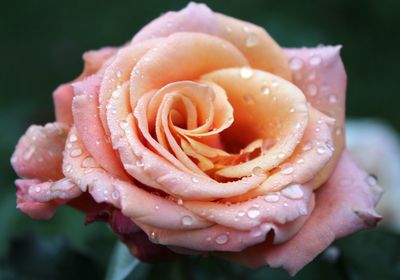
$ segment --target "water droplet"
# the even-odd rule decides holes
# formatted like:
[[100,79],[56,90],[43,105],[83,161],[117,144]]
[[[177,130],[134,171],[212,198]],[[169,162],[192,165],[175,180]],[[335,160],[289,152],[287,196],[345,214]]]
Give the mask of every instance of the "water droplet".
[[291,199],[299,199],[303,197],[303,192],[301,188],[301,185],[297,184],[292,184],[283,189],[281,192],[283,195]]
[[262,230],[258,228],[253,229],[251,230],[250,235],[253,237],[258,237],[262,235]]
[[24,152],[23,157],[24,160],[29,160],[35,152],[36,151],[36,147],[33,145],[32,145]]
[[117,200],[120,196],[119,192],[116,190],[114,190],[111,194],[112,199]]
[[226,25],[225,28],[225,30],[229,33],[233,32],[232,31],[232,28],[230,26]]
[[308,76],[308,80],[312,81],[315,80],[316,76],[316,72],[312,71],[313,72],[310,72]]
[[40,188],[39,186],[35,188],[35,192],[38,193],[41,191],[41,186]]
[[249,34],[246,40],[246,47],[253,47],[258,44],[258,40],[259,42],[258,36],[254,33],[249,33]]
[[228,241],[228,236],[225,234],[221,234],[217,236],[215,240],[216,243],[220,245],[226,244]]
[[262,94],[266,96],[270,94],[270,90],[268,86],[267,85],[263,85],[261,88],[261,90]]
[[139,167],[144,167],[144,163],[140,160],[137,160],[136,162],[136,166]]
[[335,151],[335,147],[329,142],[327,142],[326,145],[329,150],[334,151]]
[[310,96],[316,96],[317,94],[318,89],[316,85],[314,84],[309,84],[307,87],[307,91]]
[[303,158],[301,158],[297,160],[296,163],[301,164],[303,164],[305,162]]
[[71,134],[69,138],[69,141],[72,142],[76,142],[78,139],[76,135],[75,134]]
[[284,202],[283,205],[284,207],[288,207],[290,205],[286,202]]
[[243,211],[239,211],[237,215],[240,217],[243,217],[245,214],[245,212]]
[[275,88],[279,86],[279,84],[278,80],[274,78],[274,79],[271,80],[271,86]]
[[119,69],[116,74],[116,75],[119,79],[122,75],[122,73]]
[[322,155],[322,153],[323,155],[326,151],[325,147],[321,146],[320,145],[317,149],[317,153]]
[[247,216],[252,219],[256,218],[260,215],[260,211],[256,208],[252,208],[254,207],[250,208],[247,212]]
[[290,59],[289,64],[290,69],[294,71],[297,71],[301,69],[303,65],[303,61],[299,58],[298,57],[294,57]]
[[160,207],[157,205],[156,204],[154,208],[157,210],[159,210]]
[[257,166],[252,169],[252,174],[258,176],[260,176],[264,174],[264,171],[261,167]]
[[290,164],[286,164],[282,166],[281,165],[281,169],[280,173],[285,174],[283,175],[288,175],[292,173],[293,173],[294,169],[294,167]]
[[315,132],[320,132],[320,128],[318,127],[316,127],[315,130]]
[[75,149],[70,152],[70,156],[73,157],[77,157],[81,155],[82,154],[82,150],[79,148],[77,148]]
[[196,184],[199,183],[199,179],[195,177],[193,177],[192,176],[191,181]]
[[335,132],[336,135],[338,136],[342,135],[340,134],[342,133],[340,128],[337,128]]
[[93,157],[89,156],[85,158],[82,162],[81,166],[85,168],[89,168],[93,167],[93,168],[98,166],[97,163]]
[[122,130],[126,130],[126,129],[128,126],[128,122],[124,120],[125,121],[121,121],[119,124],[119,125]]
[[312,149],[313,148],[313,144],[312,142],[308,142],[304,144],[302,148],[303,151],[308,151]]
[[334,95],[330,95],[329,98],[329,102],[332,103],[336,103],[337,101],[337,97]]
[[119,98],[120,94],[120,91],[118,90],[114,91],[112,94],[112,98],[115,99]]
[[278,158],[283,159],[285,157],[285,153],[279,153],[278,156]]
[[377,177],[373,175],[370,175],[366,177],[365,180],[365,181],[369,186],[374,187],[378,184]]
[[340,251],[338,247],[334,246],[331,246],[325,250],[322,255],[322,259],[323,259],[330,263],[335,263],[338,259],[340,256]]
[[240,78],[247,79],[251,78],[253,74],[253,70],[251,68],[247,67],[242,67],[240,71],[240,75],[242,77]]
[[193,220],[192,217],[188,216],[184,216],[182,219],[182,224],[186,226],[189,226],[193,224]]
[[243,98],[244,102],[249,104],[253,104],[254,103],[253,96],[251,95],[244,95]]
[[291,113],[295,112],[295,109],[294,108],[290,108],[289,112]]
[[309,63],[314,66],[315,66],[319,65],[322,61],[322,58],[320,56],[314,55],[310,58]]
[[157,236],[156,237],[156,233],[155,232],[151,232],[150,237],[151,240],[155,241]]
[[183,205],[183,201],[180,197],[178,200],[177,198],[177,204],[179,205]]
[[96,140],[95,143],[96,145],[100,145],[101,141],[100,140]]
[[279,201],[280,198],[278,193],[270,193],[264,196],[264,200],[267,202],[275,202]]

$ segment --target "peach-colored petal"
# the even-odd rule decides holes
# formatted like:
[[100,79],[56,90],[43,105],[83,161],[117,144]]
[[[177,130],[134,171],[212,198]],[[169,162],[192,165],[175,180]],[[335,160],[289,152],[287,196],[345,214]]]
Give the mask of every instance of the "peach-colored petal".
[[83,54],[84,68],[82,73],[78,79],[79,80],[83,79],[99,71],[104,65],[108,59],[112,57],[118,50],[117,48],[111,47],[105,47],[100,49],[88,51]]
[[265,171],[269,171],[290,156],[303,135],[308,119],[306,100],[302,92],[291,83],[279,77],[266,72],[249,68],[230,68],[216,71],[202,76],[204,80],[213,82],[225,89],[228,99],[234,110],[234,124],[224,131],[222,137],[226,139],[226,143],[235,142],[243,147],[257,139],[269,140],[274,143],[272,147],[263,151],[262,155],[246,162],[219,170],[216,174],[226,177],[232,178],[244,176],[251,174],[253,169],[257,167]]
[[50,179],[55,180],[62,178],[63,176],[61,168],[62,162],[62,152],[64,147],[66,136],[68,132],[68,128],[65,124],[59,123],[48,123],[46,126],[40,126],[32,125],[20,139],[17,145],[11,160],[14,169],[18,175],[22,177],[33,178],[44,180]]
[[205,202],[193,201],[184,202],[184,206],[191,211],[215,223],[240,230],[250,230],[254,227],[266,222],[284,224],[293,221],[301,216],[308,215],[307,210],[312,193],[309,187],[305,187],[301,185],[291,185],[289,189],[282,192],[276,192],[270,193],[264,196],[259,196],[244,202],[234,203]]
[[[186,230],[207,227],[210,223],[190,212],[177,203],[143,190],[133,183],[114,178],[102,168],[98,164],[90,155],[79,138],[72,145],[66,148],[63,167],[65,175],[77,184],[82,191],[88,191],[98,203],[106,202],[122,210],[122,213],[136,220],[149,225],[161,228],[177,230]],[[71,128],[71,134],[75,133],[74,128]],[[79,148],[80,153],[74,153]],[[159,219],[162,212],[163,219]],[[190,223],[186,222],[190,219]]]
[[315,185],[315,181],[309,182],[323,170],[328,162],[331,158],[334,150],[333,144],[332,133],[334,123],[332,119],[311,107],[309,109],[309,121],[303,137],[291,156],[275,170],[271,174],[259,187],[243,195],[233,198],[228,199],[232,202],[239,201],[243,201],[260,195],[264,195],[272,191],[278,191],[290,184],[303,184],[307,182],[307,186],[314,189],[320,185]]
[[[271,223],[263,223],[247,231],[243,231],[219,225],[215,225],[210,227],[186,231],[165,230],[152,227],[136,222],[147,234],[152,242],[170,246],[175,246],[184,248],[190,250],[200,251],[239,252],[253,245],[261,243],[267,238],[268,233],[273,233],[273,243],[281,243],[292,237],[301,228],[308,216],[305,215],[292,222],[287,223],[283,225]],[[314,204],[312,199],[308,211],[311,212]]]
[[286,56],[279,46],[269,35],[264,29],[253,24],[220,14],[215,13],[203,4],[189,3],[187,7],[177,12],[169,12],[153,21],[136,34],[131,42],[135,43],[159,37],[167,37],[172,34],[179,32],[199,32],[219,37],[231,43],[242,52],[249,62],[251,66],[277,75],[289,80],[291,79],[291,74]]
[[201,75],[215,70],[230,67],[237,67],[249,65],[246,59],[233,45],[226,41],[212,36],[200,33],[177,33],[168,37],[149,51],[146,54],[136,65],[132,73],[130,84],[131,88],[131,105],[134,109],[138,100],[143,94],[155,89],[160,88],[170,83],[185,80],[195,80]]
[[228,197],[244,193],[258,186],[265,178],[265,176],[254,175],[250,177],[245,177],[240,180],[226,183],[219,183],[207,177],[197,175],[191,172],[184,172],[169,164],[166,160],[145,147],[138,136],[139,134],[129,107],[126,101],[129,98],[126,84],[115,92],[109,102],[109,110],[108,123],[114,139],[112,139],[113,143],[117,147],[126,171],[139,181],[144,184],[151,187],[162,190],[169,194],[183,198],[205,200],[211,200],[217,198]]
[[[74,83],[73,86],[75,96],[73,102],[73,110],[74,122],[77,132],[92,156],[95,158],[102,167],[112,174],[121,178],[127,178],[117,155],[114,151],[103,128],[99,117],[98,106],[98,96],[101,80],[99,76],[93,75],[79,82]],[[74,135],[69,140],[69,142],[73,142],[78,138]]]
[[73,124],[72,108],[73,90],[71,86],[71,84],[63,84],[58,87],[53,93],[53,97],[55,110],[56,121],[62,123],[69,125]]
[[141,43],[133,45],[128,45],[120,49],[115,56],[115,58],[109,66],[105,70],[102,81],[100,89],[99,98],[99,104],[100,118],[104,128],[107,133],[109,132],[106,114],[108,101],[114,91],[126,81],[130,79],[131,73],[134,67],[141,57],[151,48],[157,45],[162,39],[154,39]]
[[344,151],[333,173],[329,179],[316,193],[316,206],[310,217],[299,233],[286,243],[277,245],[272,247],[268,244],[262,244],[246,250],[238,254],[227,256],[229,258],[251,267],[256,267],[267,264],[273,267],[283,267],[293,275],[313,259],[336,239],[347,235],[359,230],[373,226],[380,220],[380,216],[375,212],[374,208],[382,193],[382,189],[377,185],[368,180],[368,174],[359,168],[350,157],[347,151]]
[[335,166],[344,147],[344,129],[345,105],[346,83],[346,73],[340,55],[340,46],[326,46],[326,47],[291,49],[287,49],[286,51],[293,72],[294,82],[305,94],[308,100],[313,107],[330,117],[336,120],[334,131],[334,143],[335,150],[332,158],[324,170],[324,171],[314,178],[314,185],[321,185],[328,177]]

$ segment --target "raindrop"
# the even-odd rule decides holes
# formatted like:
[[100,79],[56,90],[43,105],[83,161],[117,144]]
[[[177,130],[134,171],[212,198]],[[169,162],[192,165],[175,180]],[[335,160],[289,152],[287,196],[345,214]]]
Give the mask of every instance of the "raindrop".
[[116,75],[119,79],[122,75],[122,73],[119,69],[116,74]]
[[279,86],[279,83],[277,79],[272,79],[271,82],[271,86],[275,88]]
[[373,187],[377,185],[378,184],[377,177],[373,175],[370,175],[365,178],[365,182],[370,186]]
[[82,154],[82,150],[79,148],[77,148],[75,149],[70,152],[70,156],[73,157],[77,157],[81,155]]
[[260,176],[264,174],[264,171],[261,167],[257,166],[252,169],[252,174],[257,175],[255,176]]
[[278,193],[270,193],[264,196],[264,200],[267,202],[275,202],[279,201],[280,198]]
[[289,66],[291,70],[296,71],[300,70],[301,69],[303,65],[303,61],[299,58],[297,57],[293,57],[289,62]]
[[192,217],[188,216],[184,216],[182,219],[182,224],[186,226],[189,226],[193,224],[193,220]]
[[315,84],[309,84],[307,87],[307,91],[310,96],[314,96],[317,95],[318,88],[317,87]]
[[125,121],[121,121],[119,124],[120,128],[123,130],[125,130],[128,126],[128,122],[124,120]]
[[115,200],[117,200],[120,196],[120,195],[118,191],[114,190],[111,195],[111,197]]
[[65,166],[65,172],[68,173],[72,170],[72,165],[69,163],[68,162]]
[[322,58],[320,56],[314,55],[310,58],[309,63],[314,66],[315,66],[319,65],[322,61]]
[[40,188],[39,186],[35,188],[36,193],[39,193],[41,190],[41,186]]
[[260,215],[260,211],[258,209],[251,207],[253,208],[250,208],[247,212],[247,216],[252,219],[256,218]]
[[241,67],[240,74],[241,78],[246,79],[247,79],[251,78],[253,74],[253,70],[248,67],[243,67],[242,69]]
[[243,98],[244,102],[249,104],[254,103],[253,97],[250,95],[244,95]]
[[290,164],[286,164],[281,167],[281,171],[280,172],[285,175],[289,175],[289,174],[293,173],[294,169],[294,167]]
[[120,91],[118,90],[114,91],[112,94],[112,98],[117,99],[120,95]]
[[312,142],[308,142],[304,144],[302,148],[303,151],[308,151],[312,149],[313,148],[313,144]]
[[317,153],[322,155],[323,154],[327,151],[326,150],[323,146],[321,146],[317,148]]
[[299,199],[303,197],[303,192],[301,188],[301,185],[297,184],[293,184],[288,186],[281,191],[282,194],[287,197],[293,199]]
[[75,134],[71,134],[69,138],[69,141],[72,142],[76,142],[78,139],[76,135]]
[[295,112],[295,109],[294,108],[290,108],[289,112],[291,113]]
[[25,153],[24,151],[23,158],[25,160],[29,160],[35,152],[36,151],[36,147],[33,145],[31,145]]
[[139,167],[144,167],[144,163],[140,160],[137,160],[136,162],[136,166]]
[[89,156],[85,158],[82,162],[81,166],[85,168],[96,167],[98,166],[97,163],[93,157]]
[[265,85],[261,87],[261,90],[262,94],[267,96],[268,94],[269,96],[270,91],[269,87],[266,85]]
[[199,179],[195,177],[193,177],[192,176],[191,181],[196,184],[197,183],[199,183]]
[[226,244],[228,241],[228,236],[225,234],[221,234],[217,236],[215,240],[216,243],[220,245]]
[[179,198],[178,200],[177,198],[177,204],[179,205],[183,205],[183,200]]
[[243,217],[245,214],[245,212],[243,211],[239,211],[237,215],[240,217]]
[[246,40],[246,47],[254,47],[258,42],[258,38],[256,34],[254,33],[249,33],[249,34]]
[[285,157],[285,153],[279,153],[278,156],[278,158],[283,159]]
[[332,103],[336,103],[337,101],[337,97],[334,95],[330,95],[329,98],[329,102]]
[[296,163],[301,164],[303,164],[305,162],[303,158],[301,158],[297,160]]

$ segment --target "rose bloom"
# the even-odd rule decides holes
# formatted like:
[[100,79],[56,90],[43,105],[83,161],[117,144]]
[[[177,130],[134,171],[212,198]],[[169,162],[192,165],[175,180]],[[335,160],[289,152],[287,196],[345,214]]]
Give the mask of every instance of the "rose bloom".
[[261,27],[211,11],[206,5],[190,3],[184,10],[164,14],[147,25],[126,44],[118,48],[104,48],[83,54],[84,70],[78,78],[57,88],[53,93],[57,121],[41,126],[32,125],[19,141],[12,159],[12,166],[22,179],[16,180],[18,208],[32,218],[50,219],[59,205],[67,204],[84,212],[88,223],[100,219],[110,223],[113,229],[139,259],[149,261],[164,259],[177,254],[214,254],[250,267],[262,266],[283,267],[293,275],[336,239],[360,229],[375,225],[381,217],[373,210],[382,192],[376,181],[355,164],[345,149],[344,138],[344,121],[346,74],[339,54],[340,46],[293,49],[283,49]]

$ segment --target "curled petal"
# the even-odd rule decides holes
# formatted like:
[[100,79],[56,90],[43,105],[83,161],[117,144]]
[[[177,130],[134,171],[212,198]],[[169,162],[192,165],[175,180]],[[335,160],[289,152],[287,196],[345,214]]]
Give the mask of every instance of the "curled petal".
[[66,84],[64,84],[59,86],[53,93],[54,106],[55,108],[56,121],[62,123],[69,125],[73,124],[72,108],[73,90],[70,83]]
[[14,169],[18,175],[22,177],[33,178],[44,180],[56,180],[62,178],[63,176],[61,168],[62,164],[62,154],[68,129],[66,125],[59,123],[49,123],[45,126],[40,126],[32,125],[20,139],[17,145],[11,160]]
[[332,172],[341,153],[344,148],[344,131],[346,80],[346,73],[340,55],[341,46],[326,46],[326,47],[291,49],[285,50],[293,71],[294,83],[302,90],[313,107],[330,117],[336,120],[334,128],[334,138],[333,145],[335,148],[332,158],[321,173],[315,177],[313,185],[319,186],[326,181],[330,173]]
[[[365,172],[358,167],[350,157],[347,151],[343,151],[337,166],[327,182],[316,192],[316,206],[310,217],[297,235],[283,244],[276,245],[272,247],[267,244],[261,244],[252,248],[247,249],[240,254],[231,255],[228,257],[247,266],[256,267],[267,264],[273,267],[283,267],[293,275],[313,259],[336,239],[345,236],[361,229],[364,229],[374,225],[382,218],[375,212],[374,208],[381,195],[382,190],[378,185],[367,180],[368,176]],[[296,253],[296,257],[292,256]]]
[[[127,177],[118,158],[111,145],[105,132],[99,117],[98,106],[98,97],[101,78],[95,75],[73,84],[73,86],[75,95],[72,107],[73,109],[74,123],[76,130],[89,152],[104,169],[120,178],[125,178]],[[76,141],[77,136],[72,134],[68,141],[72,143],[71,139]]]

